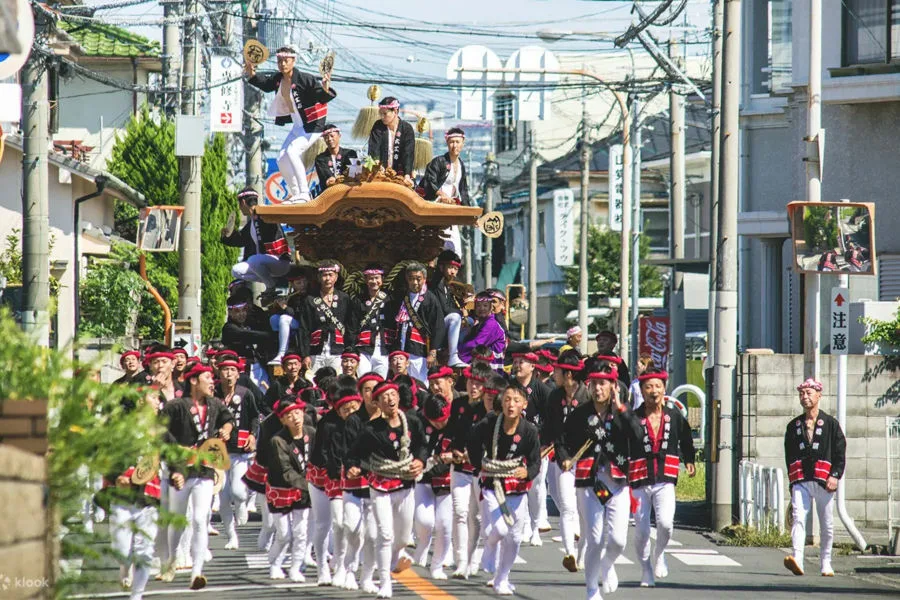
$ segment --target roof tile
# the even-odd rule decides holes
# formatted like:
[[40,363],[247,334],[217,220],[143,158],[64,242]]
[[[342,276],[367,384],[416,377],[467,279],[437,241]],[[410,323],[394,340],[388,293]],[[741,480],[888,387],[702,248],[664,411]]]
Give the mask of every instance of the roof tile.
[[70,22],[60,20],[58,25],[81,45],[87,56],[108,57],[159,57],[161,52],[159,43],[116,26],[96,23]]

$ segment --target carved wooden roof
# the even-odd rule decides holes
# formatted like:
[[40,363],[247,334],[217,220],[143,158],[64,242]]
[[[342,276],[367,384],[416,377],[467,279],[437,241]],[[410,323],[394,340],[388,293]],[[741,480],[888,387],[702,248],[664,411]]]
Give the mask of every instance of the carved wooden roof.
[[310,202],[301,204],[258,206],[256,212],[266,222],[282,223],[297,227],[307,225],[321,227],[330,222],[343,222],[364,229],[380,228],[388,223],[407,222],[416,227],[447,227],[453,225],[473,225],[482,212],[482,208],[458,206],[426,201],[412,190],[398,184],[387,182],[369,182],[358,184],[335,184]]

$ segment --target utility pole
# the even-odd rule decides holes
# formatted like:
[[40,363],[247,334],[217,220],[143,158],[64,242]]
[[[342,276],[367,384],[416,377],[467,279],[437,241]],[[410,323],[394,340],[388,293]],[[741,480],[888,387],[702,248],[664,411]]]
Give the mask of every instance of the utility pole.
[[[24,331],[34,336],[35,341],[41,346],[48,347],[50,326],[49,309],[49,229],[48,152],[50,147],[47,60],[33,52],[22,71],[22,116],[23,146],[22,169],[23,182],[22,277],[23,291],[22,324]],[[45,37],[48,28],[47,17],[41,10],[34,10],[35,38],[39,40]],[[72,268],[79,268],[76,263]]]
[[632,186],[631,195],[632,199],[631,266],[631,304],[630,308],[631,334],[632,341],[630,359],[632,365],[636,365],[638,360],[640,344],[639,340],[640,298],[640,237],[642,226],[640,217],[641,203],[642,163],[642,127],[640,118],[641,108],[641,102],[636,97],[632,102],[632,106],[635,117],[632,122]]
[[529,217],[528,292],[529,297],[528,310],[528,339],[535,339],[537,332],[537,265],[538,219],[537,174],[537,154],[534,128],[530,128],[529,135]]
[[[243,84],[244,88],[244,104],[245,118],[243,122],[243,138],[245,159],[246,185],[253,187],[262,198],[264,193],[263,186],[262,147],[263,127],[260,119],[262,100],[262,93],[245,80]],[[243,36],[245,41],[258,38],[258,14],[259,0],[251,0],[247,3],[243,23]]]
[[[493,189],[493,181],[491,180],[494,161],[493,153],[489,153],[486,159],[485,166],[485,214],[492,212],[494,208]],[[492,263],[492,249],[493,241],[491,237],[483,236],[484,252],[484,262],[483,269],[485,289],[491,288],[493,284]]]
[[583,104],[581,152],[582,166],[580,219],[579,262],[578,313],[578,323],[583,333],[581,339],[579,350],[582,354],[587,354],[588,336],[589,283],[588,272],[588,245],[590,218],[590,165],[592,157],[589,132],[590,128],[585,97],[584,95]]
[[[822,13],[822,0],[810,0],[810,30],[807,128],[807,135],[804,139],[807,146],[806,169],[807,191],[807,202],[821,202],[821,174],[820,153],[824,153],[824,140],[821,127],[821,115]],[[820,277],[817,273],[805,275],[804,346],[804,376],[820,379],[820,312],[821,292]]]
[[181,0],[160,0],[163,7],[165,21],[163,28],[163,41],[162,72],[164,87],[164,97],[163,104],[165,115],[170,118],[174,117],[180,104],[180,76],[182,49],[181,44],[180,28],[178,23],[169,21],[180,16]]
[[734,443],[735,429],[733,420],[735,399],[734,380],[736,361],[737,301],[737,225],[738,207],[740,70],[741,34],[741,0],[725,0],[721,126],[721,155],[719,185],[719,219],[716,294],[716,326],[713,401],[719,437],[716,452],[718,460],[715,465],[713,484],[713,526],[717,531],[732,524],[734,477]]
[[[180,242],[179,263],[180,275],[178,317],[182,319],[191,319],[193,336],[198,336],[201,330],[201,175],[202,156],[184,156],[179,158],[180,191],[181,203],[184,207]],[[191,19],[185,22],[186,32],[184,37],[186,46],[182,88],[182,115],[198,115],[198,81],[200,65],[200,53],[197,46],[200,42],[200,33],[197,24],[199,0],[188,0]]]
[[[712,50],[713,60],[711,107],[711,167],[709,231],[709,292],[707,346],[707,365],[712,365],[715,359],[716,313],[715,303],[717,274],[716,269],[718,248],[717,244],[718,228],[720,141],[720,109],[722,90],[722,65],[724,4],[724,0],[713,0],[713,46]],[[713,423],[709,413],[706,422]],[[707,412],[711,410],[711,403],[707,403]]]
[[633,154],[631,142],[632,117],[625,103],[624,95],[616,90],[614,94],[622,112],[623,147],[622,226],[620,245],[620,305],[618,319],[619,332],[618,336],[619,344],[619,355],[623,358],[629,356],[629,281],[632,220],[632,184]]
[[[670,163],[671,257],[676,260],[684,258],[685,200],[686,175],[685,170],[685,98],[677,92],[673,84],[669,89],[671,146]],[[686,383],[685,331],[684,277],[680,267],[675,265],[672,273],[669,309],[671,324],[671,363],[670,370],[673,387]],[[669,57],[680,68],[681,62],[678,56],[678,45],[676,39],[670,39]]]

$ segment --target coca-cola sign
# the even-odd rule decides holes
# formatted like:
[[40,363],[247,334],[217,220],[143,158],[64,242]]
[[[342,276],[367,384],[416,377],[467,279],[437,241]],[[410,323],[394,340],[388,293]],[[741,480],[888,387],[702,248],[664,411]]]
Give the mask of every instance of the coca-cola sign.
[[659,369],[667,370],[670,342],[670,322],[668,317],[650,317],[644,316],[640,320],[639,353],[644,354],[649,354],[653,361],[654,366]]

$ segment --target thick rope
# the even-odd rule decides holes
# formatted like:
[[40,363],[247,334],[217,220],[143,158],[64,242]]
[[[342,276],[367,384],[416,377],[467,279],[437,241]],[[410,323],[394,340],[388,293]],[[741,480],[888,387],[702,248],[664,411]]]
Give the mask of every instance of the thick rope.
[[402,429],[398,460],[389,459],[379,455],[370,455],[367,460],[362,460],[361,467],[381,477],[393,479],[414,480],[418,478],[411,473],[413,458],[409,451],[410,440],[408,432],[408,423],[405,415],[402,411],[399,413]]

